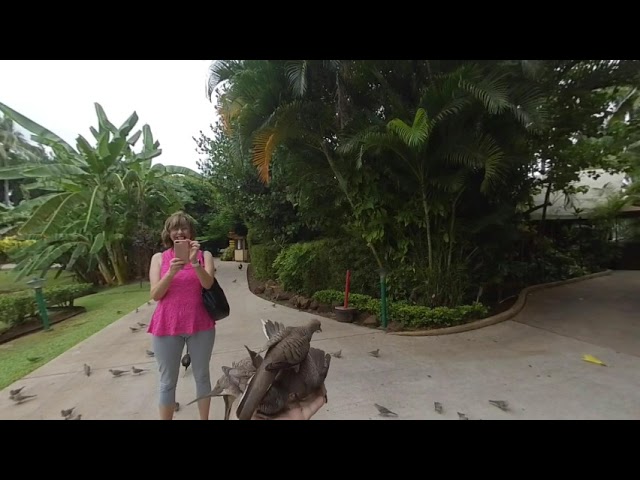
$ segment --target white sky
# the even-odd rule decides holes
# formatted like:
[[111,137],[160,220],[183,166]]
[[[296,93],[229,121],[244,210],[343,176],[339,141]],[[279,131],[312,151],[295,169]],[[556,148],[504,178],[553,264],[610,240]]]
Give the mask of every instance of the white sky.
[[200,130],[212,137],[210,125],[216,122],[215,106],[205,97],[205,80],[210,60],[0,60],[0,101],[58,135],[75,147],[78,134],[82,134],[93,146],[95,140],[89,129],[90,125],[98,128],[94,102],[100,103],[110,121],[118,127],[136,110],[139,120],[133,132],[148,123],[155,139],[159,141],[163,153],[153,163],[184,166],[197,170],[196,161],[199,157],[193,137],[199,137]]

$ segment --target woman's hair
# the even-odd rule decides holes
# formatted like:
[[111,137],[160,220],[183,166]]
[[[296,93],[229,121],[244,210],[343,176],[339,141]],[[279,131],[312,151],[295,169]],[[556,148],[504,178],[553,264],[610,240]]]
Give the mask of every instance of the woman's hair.
[[173,246],[173,242],[170,236],[170,231],[179,227],[187,228],[190,233],[190,239],[194,240],[196,235],[193,219],[188,215],[182,211],[178,211],[167,218],[164,225],[161,235],[162,241],[165,247],[169,248]]

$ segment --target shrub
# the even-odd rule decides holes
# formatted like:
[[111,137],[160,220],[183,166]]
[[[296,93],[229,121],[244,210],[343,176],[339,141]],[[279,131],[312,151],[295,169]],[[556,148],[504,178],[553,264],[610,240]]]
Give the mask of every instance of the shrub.
[[[30,290],[7,294],[0,295],[0,311],[2,314],[0,321],[13,326],[21,323],[27,318],[33,316],[37,313],[38,309],[34,293]],[[78,284],[52,287],[43,289],[44,298],[49,307],[58,306],[73,306],[73,301],[77,298],[93,293],[95,288],[90,284]]]
[[[413,305],[401,301],[388,304],[389,319],[400,323],[404,326],[414,328],[441,328],[466,323],[472,320],[483,318],[488,314],[488,308],[480,303],[474,303],[470,305],[462,305],[454,307],[437,307],[431,308],[423,306]],[[349,305],[362,312],[379,315],[381,310],[381,300],[365,295],[349,294]],[[332,290],[322,290],[314,293],[313,299],[324,304],[329,304],[333,302],[344,303],[344,292]]]
[[290,245],[279,253],[273,263],[273,271],[277,280],[287,290],[308,295],[312,295],[315,291],[330,289],[338,290],[344,288],[346,271],[351,270],[351,291],[366,294],[373,294],[379,290],[379,276],[375,262],[366,247],[354,240],[323,239],[314,241]]
[[276,275],[273,265],[274,262],[281,250],[280,248],[274,245],[252,245],[250,248],[250,260],[255,272],[255,277],[259,280],[264,280],[275,279]]
[[11,236],[0,239],[0,262],[4,262],[10,259],[12,254],[20,249],[31,245],[36,242],[33,240],[20,240],[14,236]]

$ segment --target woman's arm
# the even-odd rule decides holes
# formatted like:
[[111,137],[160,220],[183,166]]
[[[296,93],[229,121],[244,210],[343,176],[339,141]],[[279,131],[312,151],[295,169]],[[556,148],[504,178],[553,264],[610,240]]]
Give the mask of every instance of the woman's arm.
[[150,285],[150,295],[153,300],[158,301],[164,297],[168,289],[173,278],[178,270],[182,268],[183,262],[177,259],[172,259],[172,266],[161,279],[162,253],[157,253],[152,256],[149,273]]
[[214,261],[212,254],[208,251],[204,251],[203,255],[204,259],[204,269],[199,262],[197,263],[192,263],[194,269],[203,288],[208,289],[213,285],[214,281],[215,270]]

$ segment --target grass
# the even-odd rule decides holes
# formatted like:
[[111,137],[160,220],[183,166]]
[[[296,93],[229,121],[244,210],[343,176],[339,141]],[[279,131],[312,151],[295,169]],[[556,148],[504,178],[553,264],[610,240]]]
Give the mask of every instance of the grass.
[[[22,279],[17,282],[15,280],[17,274],[10,270],[0,271],[0,294],[13,292],[28,289],[29,287],[25,284],[34,276],[30,276]],[[45,276],[46,282],[45,287],[54,286],[66,285],[74,283],[74,277],[72,273],[65,271],[62,272],[58,278],[54,278],[58,272],[57,270],[48,270]]]
[[95,294],[80,298],[74,301],[74,305],[86,307],[87,312],[53,325],[50,332],[39,331],[0,345],[0,389],[4,388],[28,374],[120,318],[149,300],[149,283],[143,283],[141,288],[139,283],[107,289]]

